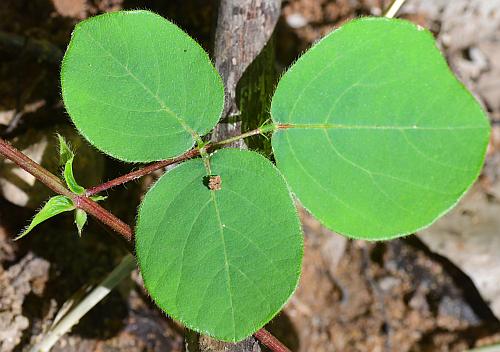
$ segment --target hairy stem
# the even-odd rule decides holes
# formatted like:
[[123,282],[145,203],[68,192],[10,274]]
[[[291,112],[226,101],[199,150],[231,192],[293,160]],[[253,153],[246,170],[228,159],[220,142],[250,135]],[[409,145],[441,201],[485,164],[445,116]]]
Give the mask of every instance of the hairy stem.
[[132,242],[133,238],[133,233],[132,228],[114,215],[89,198],[81,196],[77,196],[72,198],[76,207],[83,210],[97,219],[101,222],[109,227],[122,236],[128,242]]
[[[86,198],[109,189],[126,183],[147,175],[155,171],[174,164],[196,157],[200,155],[200,148],[195,148],[175,158],[164,160],[150,164],[142,168],[116,178],[99,185],[90,188],[86,190],[85,194]],[[233,137],[217,142],[209,143],[204,146],[204,150],[208,151],[214,149],[241,139],[260,134],[271,132],[277,129],[275,125],[269,124],[237,136]]]
[[274,336],[264,328],[262,328],[253,335],[257,338],[257,339],[271,350],[275,352],[290,352],[290,350],[285,346]]
[[133,235],[132,230],[129,226],[105,209],[93,201],[88,198],[77,195],[68,190],[59,178],[28,157],[4,140],[0,138],[0,155],[12,161],[56,193],[67,197],[71,199],[77,208],[81,209],[119,233],[127,242],[131,242]]
[[61,180],[50,172],[15,148],[6,141],[0,138],[0,154],[13,162],[44,184],[56,193],[72,198],[74,194],[68,190]]
[[272,132],[278,127],[273,124],[269,124],[271,125],[265,125],[253,130],[247,132],[240,135],[229,138],[221,141],[215,142],[213,144],[209,144],[208,147],[213,147],[211,148],[222,146],[226,144],[229,144],[239,140],[242,139],[256,135],[263,134],[270,132]]
[[178,157],[157,162],[135,171],[129,173],[94,187],[92,187],[86,190],[85,195],[88,197],[94,195],[103,191],[111,188],[131,181],[141,177],[149,174],[155,171],[170,165],[181,162],[199,155],[199,149],[192,149]]
[[[95,202],[85,196],[78,196],[67,189],[59,178],[28,157],[5,141],[0,138],[0,154],[14,163],[32,175],[37,179],[55,192],[72,199],[76,207],[85,211],[102,223],[108,226],[119,234],[130,243],[133,241],[133,232],[131,227],[118,218]],[[289,350],[277,339],[263,328],[253,335],[274,352],[289,352]],[[183,161],[199,154],[199,150],[194,148],[192,157],[184,155]],[[223,141],[215,144],[223,143],[221,145],[225,144],[230,142]],[[254,131],[253,135],[258,133]]]

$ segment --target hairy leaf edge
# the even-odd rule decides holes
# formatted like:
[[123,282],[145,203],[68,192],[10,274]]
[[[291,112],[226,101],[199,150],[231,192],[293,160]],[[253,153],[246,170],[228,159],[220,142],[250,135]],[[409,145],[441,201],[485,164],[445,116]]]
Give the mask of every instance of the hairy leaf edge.
[[[224,83],[212,60],[208,54],[199,43],[174,22],[169,20],[158,14],[152,11],[146,10],[127,10],[123,11],[106,13],[91,17],[76,24],[71,34],[71,38],[62,60],[60,73],[61,89],[64,106],[69,116],[73,116],[65,101],[64,83],[63,85],[66,57],[71,51],[74,44],[73,39],[74,34],[84,26],[92,21],[109,16],[115,16],[119,14],[124,15],[130,15],[144,13],[151,14],[160,18],[164,21],[168,22],[178,28],[180,32],[202,50],[206,56],[211,68],[216,75],[222,89],[222,102],[216,124],[205,131],[196,132],[201,136],[208,134],[220,121],[224,109],[226,96]],[[159,158],[151,158],[131,159],[121,156],[120,153],[115,153],[105,148],[101,148],[95,145],[92,139],[88,138],[87,134],[78,128],[71,118],[70,120],[76,130],[95,148],[117,160],[133,163],[143,163],[163,160],[182,155],[182,152],[176,155],[166,155]],[[195,146],[196,141],[194,139],[191,145],[186,151]]]
[[[376,238],[339,231],[338,231],[326,224],[324,220],[317,218],[301,201],[301,206],[316,218],[322,225],[331,230],[349,238],[354,239],[365,240],[373,242],[389,240],[398,238],[410,235],[432,226],[438,220],[456,206],[470,189],[480,175],[485,161],[488,144],[491,136],[491,126],[487,115],[481,105],[467,88],[464,83],[460,81],[451,69],[445,59],[441,51],[436,44],[436,41],[432,33],[427,29],[406,20],[394,18],[376,17],[367,16],[355,19],[346,23],[340,27],[333,30],[315,43],[298,58],[282,75],[276,86],[275,91],[276,92],[283,77],[294,69],[303,59],[304,55],[317,48],[318,44],[335,33],[341,31],[346,27],[358,22],[367,21],[383,21],[397,23],[402,23],[421,32],[435,43],[433,48],[434,52],[441,62],[446,67],[447,71],[453,78],[457,85],[479,108],[485,121],[485,127],[488,131],[487,136],[485,137],[482,154],[476,173],[471,182],[466,186],[457,199],[451,206],[441,212],[427,224],[416,228],[406,232],[393,234],[384,234],[380,235]],[[272,119],[275,124],[281,124],[272,115],[272,107],[275,95],[274,93],[271,101],[270,114]],[[292,193],[300,203],[300,199],[290,186]],[[286,130],[283,131],[278,129],[273,133],[286,133]],[[274,147],[272,143],[270,144],[274,154]],[[276,160],[278,168],[280,163]]]
[[[241,152],[254,154],[263,159],[271,165],[274,172],[282,181],[288,193],[297,220],[298,232],[300,236],[300,248],[301,250],[299,254],[300,263],[297,268],[297,279],[295,285],[288,298],[283,303],[276,313],[265,317],[258,325],[250,335],[228,337],[218,336],[209,330],[202,330],[186,322],[183,318],[172,315],[167,312],[153,300],[153,301],[165,314],[182,323],[183,325],[196,332],[210,336],[225,342],[238,342],[250,336],[263,327],[282,311],[284,307],[294,295],[299,285],[302,272],[302,267],[304,252],[304,235],[298,211],[295,205],[293,194],[281,171],[268,159],[259,153],[248,150],[242,150],[235,148],[224,148],[224,149],[211,153],[210,157],[222,152],[224,153],[228,152],[235,153]],[[159,178],[151,187],[147,192],[151,191],[163,177],[168,177],[169,172],[175,169],[171,169]],[[144,199],[138,209],[136,225],[135,229],[137,229]],[[186,164],[196,162],[203,162],[195,158],[178,165],[176,167],[182,167]],[[143,266],[140,258],[136,257],[139,269]],[[149,293],[148,285],[144,279],[144,284]],[[137,252],[137,241],[136,243],[136,254]]]

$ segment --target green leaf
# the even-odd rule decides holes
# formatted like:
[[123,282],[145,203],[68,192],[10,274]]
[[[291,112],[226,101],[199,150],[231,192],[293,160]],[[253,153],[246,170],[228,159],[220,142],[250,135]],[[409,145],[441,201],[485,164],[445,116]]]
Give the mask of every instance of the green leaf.
[[201,159],[187,161],[163,176],[147,194],[140,208],[136,232],[136,252],[146,287],[154,300],[165,312],[192,329],[225,341],[238,341],[250,335],[264,325],[279,311],[295,290],[300,275],[303,244],[300,224],[290,193],[279,171],[266,159],[255,152],[225,149],[210,157],[212,177],[220,176],[220,190],[210,190],[206,169]]
[[71,150],[63,136],[58,133],[57,134],[59,145],[60,165],[65,165],[68,161],[74,157],[74,154],[72,150]]
[[73,166],[74,154],[68,145],[63,137],[59,134],[57,134],[59,142],[60,160],[61,165],[64,165],[64,169],[63,174],[65,181],[71,191],[76,194],[81,195],[85,194],[85,189],[76,182],[73,172]]
[[76,224],[79,236],[81,237],[83,228],[85,225],[87,221],[87,213],[81,209],[76,209],[75,212],[75,224]]
[[107,199],[107,196],[104,196],[96,195],[94,196],[90,196],[90,199],[95,202],[97,202],[102,201]]
[[66,163],[64,167],[64,173],[63,171],[64,178],[68,187],[72,192],[76,194],[81,195],[85,193],[85,188],[84,188],[77,183],[74,177],[73,172],[73,162],[74,158],[72,156]]
[[46,220],[59,214],[65,212],[75,209],[75,207],[70,199],[64,196],[58,196],[53,197],[48,200],[40,211],[34,217],[29,225],[15,240],[17,240],[27,235],[33,228]]
[[477,102],[451,72],[436,45],[431,33],[406,21],[377,18],[365,18],[350,22],[323,39],[306,53],[288,70],[279,83],[273,98],[271,111],[273,119],[282,129],[273,134],[272,143],[277,163],[294,192],[305,207],[329,228],[350,237],[374,240],[387,239],[411,233],[429,225],[456,203],[476,179],[483,164],[490,131],[486,116]]
[[211,130],[220,118],[224,100],[224,90],[222,82],[205,51],[191,38],[174,24],[151,12],[138,10],[103,14],[81,22],[76,26],[62,64],[61,78],[63,99],[68,112],[79,131],[96,147],[108,154],[125,161],[150,161],[164,159],[180,154],[193,146],[194,141]]

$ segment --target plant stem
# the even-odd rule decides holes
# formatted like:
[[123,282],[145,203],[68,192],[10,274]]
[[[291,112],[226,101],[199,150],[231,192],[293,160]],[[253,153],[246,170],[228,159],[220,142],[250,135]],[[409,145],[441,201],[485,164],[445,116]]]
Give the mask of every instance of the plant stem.
[[253,130],[247,132],[240,135],[210,144],[206,147],[217,147],[237,141],[241,139],[256,135],[272,132],[278,127],[273,124],[269,124],[271,125],[265,125]]
[[94,187],[92,187],[86,190],[85,195],[88,197],[94,195],[103,191],[122,184],[129,182],[133,180],[149,174],[155,171],[165,167],[194,157],[199,155],[199,149],[192,149],[178,157],[157,162],[135,171],[129,173]]
[[[196,157],[200,155],[200,148],[195,148],[175,158],[159,161],[142,168],[96,186],[86,189],[85,196],[88,197],[136,179],[147,175],[155,171],[174,164]],[[229,138],[218,142],[209,143],[204,146],[204,150],[208,151],[247,137],[270,132],[276,130],[277,126],[271,124],[262,126],[261,127],[234,137]]]
[[99,220],[120,234],[127,242],[131,242],[133,235],[132,229],[125,223],[95,202],[88,198],[76,195],[67,189],[59,178],[28,157],[4,140],[0,138],[0,154],[9,159],[26,171],[55,192],[71,199],[77,208],[82,209],[95,218]]
[[83,210],[92,216],[118,233],[129,242],[132,242],[133,238],[133,233],[132,228],[114,215],[112,213],[105,209],[95,202],[88,198],[83,196],[74,196],[73,200],[76,207]]
[[254,335],[258,340],[270,349],[275,352],[290,352],[290,350],[280,342],[280,341],[264,328],[263,328],[259,330],[254,334]]
[[[0,138],[0,154],[22,168],[55,192],[72,199],[76,207],[85,211],[102,223],[108,226],[119,234],[130,243],[133,241],[133,232],[131,227],[95,202],[84,196],[79,196],[69,191],[58,177],[53,174],[12,146],[4,140]],[[274,352],[290,352],[282,343],[266,330],[262,328],[253,335]],[[263,133],[262,129],[258,129],[243,134],[248,136]],[[212,146],[227,144],[228,140],[214,143]],[[199,149],[193,149],[193,157],[199,154]],[[188,159],[187,152],[184,156],[184,160]]]
[[67,189],[61,180],[50,172],[15,148],[6,141],[0,138],[0,155],[1,155],[10,160],[30,174],[56,193],[72,198],[75,195]]
[[405,2],[407,0],[394,0],[385,12],[384,11],[383,17],[390,18],[394,18],[394,17]]

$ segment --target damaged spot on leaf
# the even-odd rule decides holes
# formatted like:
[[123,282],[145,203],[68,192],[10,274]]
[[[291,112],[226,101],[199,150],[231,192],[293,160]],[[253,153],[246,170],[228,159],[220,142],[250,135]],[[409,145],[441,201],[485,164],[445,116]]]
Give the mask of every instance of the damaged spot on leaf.
[[203,177],[203,183],[208,189],[216,191],[221,190],[222,187],[221,186],[222,181],[221,176],[217,175],[208,175]]
[[220,176],[218,175],[212,175],[214,176],[210,176],[209,179],[208,186],[210,190],[214,190],[216,191],[221,190],[221,183],[222,181]]

